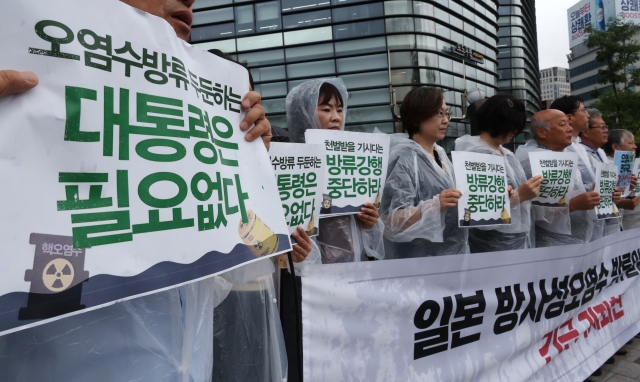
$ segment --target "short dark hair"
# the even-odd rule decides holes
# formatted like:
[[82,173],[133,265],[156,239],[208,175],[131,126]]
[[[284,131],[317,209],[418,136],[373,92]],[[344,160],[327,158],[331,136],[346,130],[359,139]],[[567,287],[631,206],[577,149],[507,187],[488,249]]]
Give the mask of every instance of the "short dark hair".
[[404,129],[411,137],[419,131],[419,124],[423,121],[428,119],[438,114],[441,109],[444,98],[442,90],[434,87],[420,87],[410,91],[403,100],[400,108],[402,125]]
[[526,122],[526,115],[525,106],[523,102],[514,96],[505,94],[499,94],[491,97],[482,104],[476,113],[477,126],[479,132],[487,132],[494,138],[506,136],[512,132],[515,136],[523,132]]
[[583,103],[583,99],[577,96],[570,95],[565,95],[553,101],[550,106],[550,109],[554,109],[559,110],[567,114],[574,114],[579,108],[581,103]]
[[324,82],[321,86],[319,90],[318,105],[325,105],[329,103],[334,96],[338,102],[339,106],[344,106],[343,100],[341,95],[339,91],[335,86],[328,82]]
[[220,51],[222,50],[216,49],[210,49],[212,50],[207,51],[222,58],[240,65],[246,68],[248,72],[250,85],[251,86],[251,90],[255,90],[254,81],[252,75],[250,71],[245,63],[242,63],[236,60],[231,56],[227,53]]

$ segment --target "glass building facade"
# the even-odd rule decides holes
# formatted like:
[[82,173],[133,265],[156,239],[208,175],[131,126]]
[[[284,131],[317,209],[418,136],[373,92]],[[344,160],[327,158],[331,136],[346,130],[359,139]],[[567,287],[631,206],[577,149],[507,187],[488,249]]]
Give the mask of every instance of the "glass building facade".
[[[539,70],[535,5],[535,0],[500,0],[498,26],[499,24],[498,37],[498,88],[501,93],[509,93],[524,101],[527,109],[529,120],[531,116],[540,110],[541,103],[540,75]],[[523,142],[528,133],[517,138],[516,142]]]
[[[503,20],[496,0],[389,1],[321,0],[198,0],[194,5],[194,18],[191,42],[204,49],[216,48],[230,54],[239,61],[247,64],[256,83],[256,90],[262,94],[262,102],[273,125],[286,127],[285,96],[292,88],[308,79],[340,76],[346,83],[349,93],[346,129],[354,131],[372,131],[376,126],[385,133],[394,131],[394,121],[389,105],[389,81],[393,84],[399,104],[409,90],[418,86],[437,86],[445,90],[445,99],[455,117],[461,115],[461,93],[464,89],[462,56],[455,53],[455,48],[461,45],[484,57],[484,61],[465,59],[466,89],[483,88],[487,96],[493,96],[501,86],[521,98],[530,99],[539,98],[539,91],[535,94],[528,89],[538,89],[535,28],[525,32],[526,18],[521,15],[506,18],[522,20],[507,28],[519,33],[507,33],[504,38],[512,38],[515,42],[503,59],[512,60],[506,68],[510,72],[498,78],[498,26]],[[453,149],[453,139],[470,131],[467,123],[452,122],[443,145],[447,150]],[[513,4],[523,15],[534,9]],[[529,64],[533,69],[522,69]],[[534,57],[527,56],[535,51]]]

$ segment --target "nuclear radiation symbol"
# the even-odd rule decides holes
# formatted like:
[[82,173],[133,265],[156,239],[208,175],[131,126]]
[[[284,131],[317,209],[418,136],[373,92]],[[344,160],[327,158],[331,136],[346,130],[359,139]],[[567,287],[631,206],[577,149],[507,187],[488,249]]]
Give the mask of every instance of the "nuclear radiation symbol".
[[49,262],[44,268],[42,277],[44,286],[52,292],[60,292],[68,288],[74,280],[74,269],[72,264],[64,258],[56,258]]

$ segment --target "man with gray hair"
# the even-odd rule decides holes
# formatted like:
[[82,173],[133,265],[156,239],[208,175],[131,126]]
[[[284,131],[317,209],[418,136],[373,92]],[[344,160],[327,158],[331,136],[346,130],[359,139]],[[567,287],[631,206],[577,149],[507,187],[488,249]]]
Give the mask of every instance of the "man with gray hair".
[[[548,207],[532,205],[533,227],[536,247],[544,247],[584,243],[590,242],[595,214],[594,207],[600,203],[599,193],[593,192],[585,192],[580,174],[576,172],[574,189],[568,192],[569,203],[564,207]],[[562,152],[572,144],[572,128],[569,124],[566,114],[558,110],[544,110],[535,114],[531,121],[531,130],[535,138],[517,149],[516,154],[528,178],[532,176],[531,166],[528,153],[536,151],[547,151]]]
[[[609,132],[608,140],[604,147],[604,151],[612,160],[616,150],[623,151],[636,151],[637,147],[634,140],[634,136],[630,131],[622,129],[616,129]],[[640,203],[640,195],[637,195],[631,199],[622,199],[619,204],[622,214],[622,228],[625,230],[640,228],[640,208],[636,208]],[[634,174],[632,189],[637,182],[636,174]]]

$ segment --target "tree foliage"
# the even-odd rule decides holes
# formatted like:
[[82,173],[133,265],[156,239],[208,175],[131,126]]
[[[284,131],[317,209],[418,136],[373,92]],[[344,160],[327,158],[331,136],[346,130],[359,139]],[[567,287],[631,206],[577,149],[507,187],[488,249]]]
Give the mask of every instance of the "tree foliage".
[[606,31],[597,31],[591,24],[586,30],[588,34],[585,43],[588,48],[597,49],[596,59],[607,64],[604,68],[598,70],[599,77],[598,83],[612,85],[611,89],[600,94],[596,89],[592,94],[598,100],[591,105],[599,109],[603,114],[608,125],[612,128],[625,128],[636,133],[640,128],[640,93],[636,92],[634,84],[640,84],[640,68],[635,68],[634,64],[640,61],[640,45],[634,37],[639,28],[632,23],[626,23],[618,18],[609,21]]

